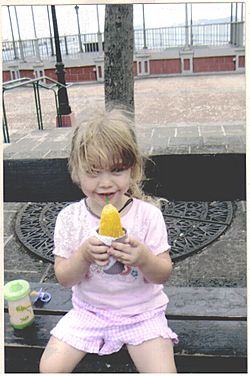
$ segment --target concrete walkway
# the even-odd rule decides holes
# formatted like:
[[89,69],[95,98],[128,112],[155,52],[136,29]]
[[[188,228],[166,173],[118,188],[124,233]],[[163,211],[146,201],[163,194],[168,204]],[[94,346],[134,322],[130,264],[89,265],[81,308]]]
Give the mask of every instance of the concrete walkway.
[[[246,144],[245,135],[246,118],[245,85],[245,74],[222,74],[216,75],[185,77],[174,77],[139,79],[135,81],[135,121],[139,142],[146,153],[155,154],[239,153],[244,153]],[[55,128],[56,116],[53,92],[44,89],[40,90],[41,103],[43,118],[43,130],[38,130],[36,115],[33,88],[26,87],[6,92],[4,96],[10,136],[11,144],[4,144],[4,158],[63,158],[68,156],[69,145],[72,128]],[[73,85],[68,88],[69,101],[75,123],[80,119],[86,121],[98,107],[104,108],[104,84],[91,84]]]
[[[135,98],[136,126],[139,141],[144,151],[154,154],[219,153],[245,153],[245,133],[246,120],[245,99],[245,76],[241,74],[207,75],[206,76],[153,78],[135,81]],[[234,202],[235,208],[233,221],[225,234],[200,252],[182,261],[176,263],[170,284],[178,286],[221,286],[242,287],[246,286],[246,206],[244,201]],[[42,109],[44,121],[44,131],[37,130],[33,92],[30,87],[5,93],[5,102],[10,132],[11,144],[4,144],[4,158],[64,158],[68,156],[71,128],[55,128],[55,111],[53,94],[47,91],[41,90]],[[29,252],[20,244],[15,235],[15,221],[18,210],[22,207],[23,203],[4,203],[5,280],[23,278],[32,281],[56,282],[53,270],[53,265],[43,261]],[[68,91],[70,104],[76,120],[80,117],[86,120],[97,106],[104,106],[104,89],[102,84],[83,84],[69,87]]]

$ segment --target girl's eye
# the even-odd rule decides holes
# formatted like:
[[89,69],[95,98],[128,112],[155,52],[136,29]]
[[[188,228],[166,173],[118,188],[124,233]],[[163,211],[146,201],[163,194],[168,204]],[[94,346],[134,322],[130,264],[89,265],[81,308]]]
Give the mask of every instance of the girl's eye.
[[115,168],[111,170],[111,172],[116,174],[120,173],[125,169],[121,168]]
[[124,170],[125,172],[126,168],[122,167],[116,167],[118,168],[113,168],[111,171],[111,173],[115,175],[119,175],[123,173]]
[[87,170],[86,173],[88,176],[93,177],[99,176],[97,175],[101,172],[97,170],[93,170],[91,171],[92,170]]

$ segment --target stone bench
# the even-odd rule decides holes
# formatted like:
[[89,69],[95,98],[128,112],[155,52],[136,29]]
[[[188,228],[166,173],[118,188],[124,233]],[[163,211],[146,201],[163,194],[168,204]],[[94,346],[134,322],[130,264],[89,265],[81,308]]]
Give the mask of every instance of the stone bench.
[[[176,363],[178,372],[225,373],[230,372],[247,372],[247,327],[246,316],[247,312],[245,288],[164,287],[170,301],[166,312],[170,327],[179,335],[179,344],[174,347]],[[7,304],[5,301],[5,373],[15,372],[22,373],[28,372],[37,373],[41,354],[49,339],[50,331],[58,321],[71,307],[71,290],[63,288],[59,284],[45,283],[31,283],[31,289],[38,291],[41,287],[52,294],[51,302],[45,304],[37,302],[34,306],[35,320],[31,326],[22,330],[14,330],[9,323]],[[79,364],[74,372],[97,373],[126,373],[137,372],[124,346],[119,352],[111,355],[101,356],[90,354]]]
[[[151,156],[152,162],[146,163],[146,174],[147,178],[144,182],[144,188],[147,193],[172,200],[197,201],[221,201],[246,200],[246,154],[226,154],[206,155],[208,154],[186,155],[182,155],[159,155]],[[4,175],[4,202],[18,202],[39,201],[43,202],[52,201],[75,201],[82,197],[82,193],[78,187],[71,182],[67,167],[67,158],[54,158],[50,159],[4,159],[3,169]]]

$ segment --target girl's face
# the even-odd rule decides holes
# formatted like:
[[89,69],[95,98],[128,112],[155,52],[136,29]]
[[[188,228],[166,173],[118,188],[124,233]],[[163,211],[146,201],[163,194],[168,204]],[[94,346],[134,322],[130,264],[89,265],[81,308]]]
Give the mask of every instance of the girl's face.
[[88,202],[91,206],[92,210],[94,210],[99,213],[103,207],[106,203],[106,197],[108,197],[108,202],[112,204],[119,209],[124,203],[126,198],[124,195],[128,190],[130,186],[131,180],[131,168],[126,169],[105,169],[95,170],[95,172],[90,172],[89,174],[86,170],[81,176],[80,181],[81,188],[83,192],[88,198]]

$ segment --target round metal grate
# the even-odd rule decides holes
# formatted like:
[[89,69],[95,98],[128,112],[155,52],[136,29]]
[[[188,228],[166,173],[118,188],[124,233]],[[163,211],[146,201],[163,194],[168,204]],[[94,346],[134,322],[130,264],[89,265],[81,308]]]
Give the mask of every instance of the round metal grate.
[[166,223],[168,227],[168,231],[171,248],[171,256],[173,260],[180,260],[200,250],[218,238],[222,234],[224,233],[231,222],[233,217],[233,207],[232,203],[227,201],[224,202],[218,201],[212,202],[170,202],[162,204],[162,212]]
[[[163,201],[161,209],[168,228],[169,240],[171,247],[171,253],[172,260],[180,260],[202,249],[212,242],[225,232],[232,220],[233,216],[233,207],[232,203],[228,201],[200,202],[186,202],[182,201],[176,202]],[[43,259],[53,263],[54,259],[52,252],[53,248],[53,235],[56,218],[60,210],[70,203],[67,202],[52,202],[48,203],[26,203],[17,214],[15,230],[19,240],[26,248]]]

